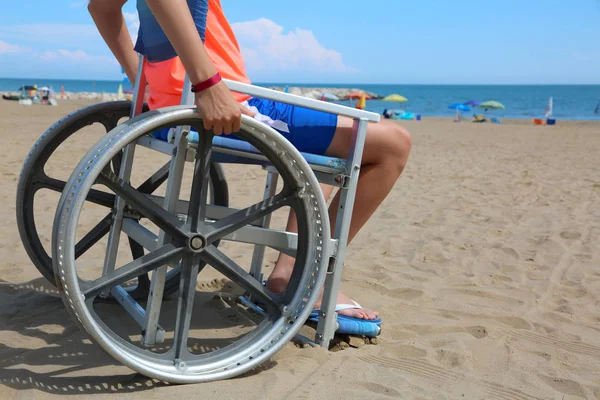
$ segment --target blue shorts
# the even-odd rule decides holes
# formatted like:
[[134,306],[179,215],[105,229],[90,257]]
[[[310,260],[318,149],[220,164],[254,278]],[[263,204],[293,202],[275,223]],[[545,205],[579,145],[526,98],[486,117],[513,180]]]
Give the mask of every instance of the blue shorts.
[[338,119],[337,115],[261,98],[252,98],[247,102],[251,108],[255,107],[259,113],[269,118],[274,121],[271,126],[284,136],[295,147],[301,152],[320,155],[324,155],[332,141],[336,130]]
[[[301,152],[319,155],[324,155],[332,141],[337,127],[338,116],[336,115],[261,98],[251,98],[248,102],[248,106],[256,111],[264,117],[268,117],[269,121],[263,121],[280,133],[297,149]],[[167,141],[169,128],[165,128],[161,130],[153,132],[153,136],[161,140]],[[235,135],[228,135],[228,138],[243,140]]]

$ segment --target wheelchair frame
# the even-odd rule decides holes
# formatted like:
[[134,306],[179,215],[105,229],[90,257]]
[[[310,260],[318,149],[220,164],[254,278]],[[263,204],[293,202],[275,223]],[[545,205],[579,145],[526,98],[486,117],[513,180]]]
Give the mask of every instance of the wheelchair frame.
[[[354,119],[352,140],[347,159],[340,159],[299,153],[280,135],[275,132],[293,157],[292,162],[299,165],[299,170],[307,170],[306,182],[319,182],[338,187],[342,191],[336,224],[330,238],[328,221],[318,221],[318,229],[326,230],[321,236],[326,239],[317,247],[325,269],[323,281],[315,274],[309,291],[319,293],[324,284],[322,304],[314,340],[297,336],[303,342],[328,348],[337,328],[335,306],[340,283],[368,122],[379,122],[378,114],[224,79],[230,90],[242,93],[348,117]],[[195,148],[187,141],[191,125],[179,125],[169,143],[145,134],[141,135],[123,148],[116,182],[128,182],[131,175],[135,145],[140,145],[171,156],[166,193],[161,205],[167,213],[186,214],[196,203],[183,204],[179,199],[185,162],[201,156],[204,148],[202,142]],[[130,294],[119,285],[112,287],[107,294],[105,281],[89,291],[96,290],[104,296],[112,295],[142,329],[142,344],[149,348],[164,340],[165,332],[158,322],[169,262],[165,257],[165,264],[153,270],[146,309],[142,308]],[[265,248],[270,247],[293,256],[298,244],[298,234],[268,230],[271,216],[265,213],[258,221],[231,233],[222,239],[255,244],[249,273],[260,285]],[[125,216],[127,200],[116,192],[103,269],[102,278],[114,276],[120,233],[124,232],[137,243],[147,249],[156,249],[169,243],[169,235],[163,228],[155,238]],[[64,239],[75,226],[66,224],[70,201],[65,190],[55,216],[52,252],[56,283],[72,316],[99,340],[101,335],[84,323],[73,307],[73,302],[82,304],[87,300],[68,295],[75,290],[66,284],[63,262],[70,252],[65,247]],[[144,57],[140,56],[131,112],[132,123],[124,128],[115,128],[116,136],[129,134],[151,125],[163,117],[178,113],[187,119],[194,101],[187,76],[184,85],[181,105],[153,113],[142,113],[144,91],[146,83],[143,71]],[[267,172],[263,199],[265,203],[274,198],[280,173],[267,157],[247,146],[232,146],[226,142],[235,139],[217,138],[223,143],[211,144],[220,153],[241,158],[251,164],[260,163]],[[188,216],[197,221],[206,219],[215,220],[223,219],[232,213],[227,208],[206,205],[206,193],[200,193],[204,198],[204,209],[196,213],[189,212]],[[190,280],[181,279],[179,298],[183,313],[187,312],[185,300],[186,292],[195,290],[194,281],[199,267],[188,268],[183,262],[180,266],[170,265],[185,271]],[[327,212],[322,194],[320,190],[312,195],[318,217]],[[66,185],[75,203],[86,201],[77,197],[74,183],[77,178],[77,168]],[[177,382],[200,381],[175,375],[161,374],[156,377]],[[111,150],[100,140],[93,150],[99,153],[104,149]],[[243,121],[249,126],[260,124],[244,116]],[[136,366],[140,360],[129,359],[128,366]],[[117,358],[125,361],[111,350],[104,348]],[[176,368],[185,370],[184,362]],[[292,330],[296,333],[299,328],[297,323]],[[205,240],[196,236],[190,240]],[[231,376],[224,372],[219,377]],[[309,298],[317,300],[312,293]]]

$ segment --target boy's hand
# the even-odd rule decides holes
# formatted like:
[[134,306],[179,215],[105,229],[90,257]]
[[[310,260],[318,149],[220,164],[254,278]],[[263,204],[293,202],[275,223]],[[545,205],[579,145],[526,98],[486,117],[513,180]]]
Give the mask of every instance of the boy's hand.
[[240,131],[242,109],[232,95],[225,83],[221,81],[215,85],[203,91],[196,94],[196,98],[197,112],[202,118],[205,129],[213,131],[215,135],[228,134]]

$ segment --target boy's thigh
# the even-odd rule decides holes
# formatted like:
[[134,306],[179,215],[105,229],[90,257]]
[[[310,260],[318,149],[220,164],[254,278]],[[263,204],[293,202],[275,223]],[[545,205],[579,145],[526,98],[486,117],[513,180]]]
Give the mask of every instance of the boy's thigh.
[[[376,163],[383,157],[397,147],[397,142],[394,138],[395,132],[402,128],[396,124],[387,120],[382,120],[377,123],[369,122],[363,150],[362,165]],[[339,116],[336,131],[329,146],[324,154],[330,157],[347,158],[352,143],[354,119],[343,116]]]

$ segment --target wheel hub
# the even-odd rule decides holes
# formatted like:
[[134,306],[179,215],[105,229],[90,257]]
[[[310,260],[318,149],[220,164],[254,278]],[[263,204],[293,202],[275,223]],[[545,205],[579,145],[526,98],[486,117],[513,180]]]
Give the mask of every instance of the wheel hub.
[[205,248],[206,241],[204,237],[201,235],[195,235],[190,238],[188,247],[189,247],[191,251],[196,252],[202,252]]

